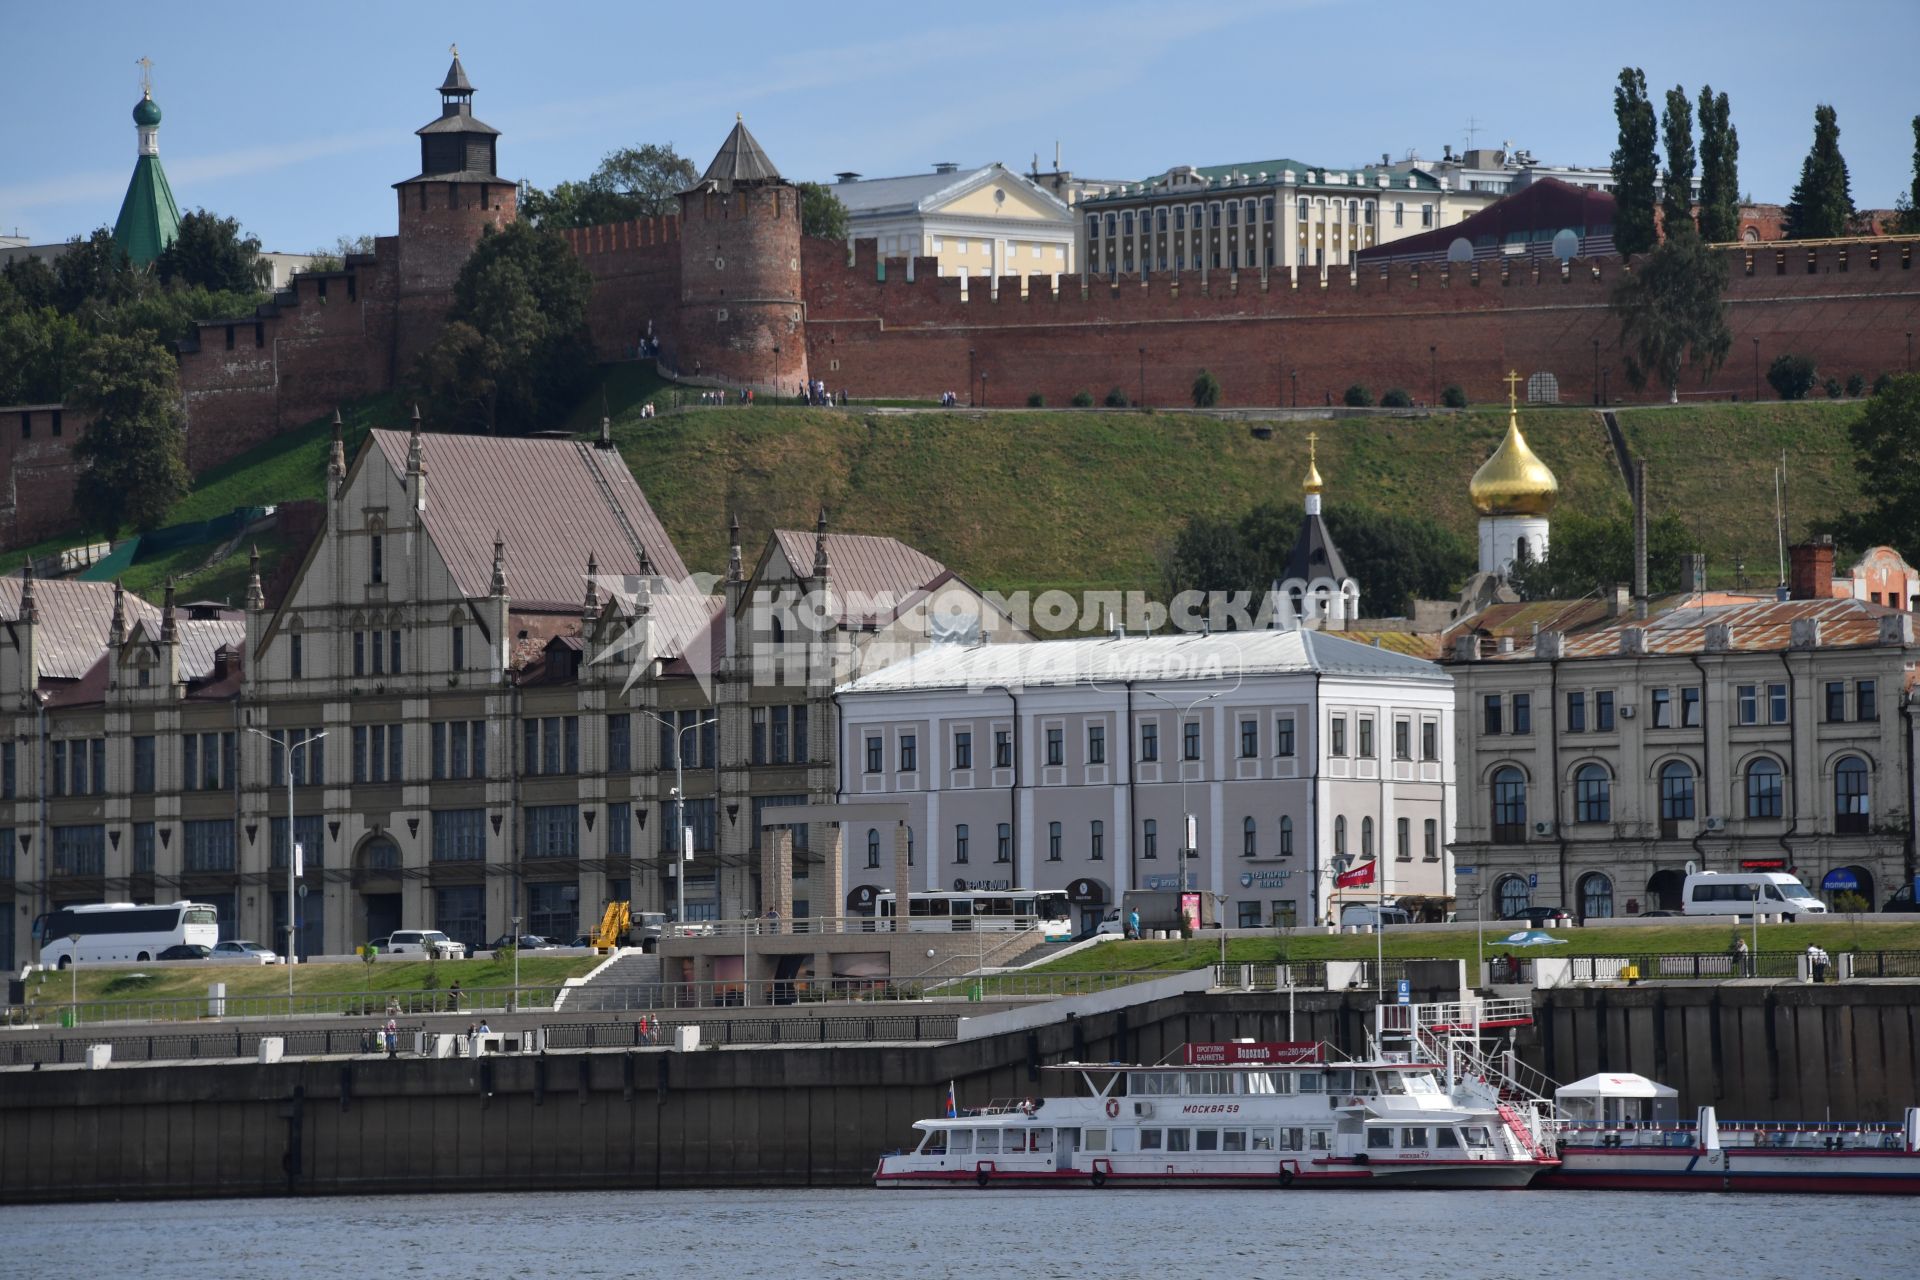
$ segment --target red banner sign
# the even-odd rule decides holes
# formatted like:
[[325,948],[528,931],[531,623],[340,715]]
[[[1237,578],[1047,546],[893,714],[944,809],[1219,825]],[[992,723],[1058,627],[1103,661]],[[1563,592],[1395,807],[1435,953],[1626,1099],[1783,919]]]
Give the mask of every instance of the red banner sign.
[[1743,871],[1784,871],[1787,867],[1787,862],[1785,858],[1742,859],[1739,864]]
[[1322,1061],[1321,1046],[1318,1042],[1202,1042],[1186,1044],[1185,1060],[1188,1065],[1209,1066],[1269,1065],[1292,1063],[1313,1063]]
[[1374,883],[1376,862],[1370,861],[1362,865],[1338,874],[1336,878],[1336,887],[1343,888],[1366,886]]

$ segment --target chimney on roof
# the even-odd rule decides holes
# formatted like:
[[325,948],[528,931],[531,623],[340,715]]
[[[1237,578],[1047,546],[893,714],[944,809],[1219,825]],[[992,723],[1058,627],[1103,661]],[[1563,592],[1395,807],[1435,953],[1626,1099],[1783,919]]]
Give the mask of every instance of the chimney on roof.
[[1498,638],[1497,652],[1504,655],[1512,653],[1514,648],[1513,638],[1510,636],[1502,636]]
[[847,184],[855,182],[859,180],[861,176],[858,172],[850,171],[842,171],[835,174],[837,184]]
[[1722,654],[1731,652],[1733,645],[1733,626],[1727,623],[1712,623],[1705,628],[1705,653]]
[[1914,643],[1915,635],[1913,614],[1907,613],[1895,613],[1880,618],[1878,640],[1881,645],[1905,647],[1911,647]]
[[1816,649],[1820,646],[1822,638],[1821,620],[1816,617],[1805,617],[1792,620],[1790,634],[1790,648],[1798,650],[1805,649]]
[[1647,629],[1641,626],[1629,626],[1621,629],[1619,636],[1619,653],[1623,656],[1645,656],[1647,652]]
[[596,442],[596,448],[606,452],[613,449],[610,432],[610,417],[604,415],[601,419],[599,436]]
[[1607,605],[1607,617],[1612,618],[1624,617],[1629,611],[1630,603],[1629,588],[1623,584],[1614,584],[1600,588],[1600,593]]
[[1799,600],[1832,598],[1833,593],[1835,550],[1832,535],[1822,534],[1790,548],[1789,598]]
[[1683,592],[1695,595],[1705,594],[1706,588],[1706,558],[1703,552],[1685,553],[1681,558],[1680,586]]
[[933,170],[934,174],[948,175],[957,173],[958,166],[956,162],[936,162],[933,166]]
[[126,632],[125,617],[124,591],[121,581],[116,579],[114,585],[113,605],[110,623],[109,642],[113,648],[118,649],[124,642]]
[[1564,653],[1564,635],[1557,630],[1536,631],[1534,639],[1535,657],[1541,660],[1556,661],[1562,658]]
[[1381,165],[1383,168],[1391,165],[1390,153],[1382,153],[1381,158]]
[[173,644],[177,639],[176,592],[174,579],[170,576],[165,581],[160,639],[163,644]]
[[22,572],[23,581],[19,609],[19,620],[24,624],[32,624],[38,622],[37,609],[33,588],[34,579],[31,558],[24,564]]

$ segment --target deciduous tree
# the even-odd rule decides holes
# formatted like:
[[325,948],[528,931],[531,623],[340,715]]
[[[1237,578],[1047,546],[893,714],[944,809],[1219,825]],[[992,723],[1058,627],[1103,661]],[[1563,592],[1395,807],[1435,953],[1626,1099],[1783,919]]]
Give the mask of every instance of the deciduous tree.
[[78,468],[74,505],[84,527],[110,538],[128,525],[141,530],[158,524],[191,483],[185,460],[175,359],[151,337],[107,335],[93,341],[81,362],[67,401],[87,417],[88,425],[71,450]]
[[518,221],[483,236],[457,278],[447,330],[422,357],[414,378],[428,393],[421,412],[436,422],[463,430],[520,434],[552,426],[572,404],[589,369],[592,354],[584,316],[591,278],[556,230]]
[[1616,211],[1614,225],[1615,247],[1623,256],[1648,252],[1657,241],[1654,212],[1657,169],[1655,113],[1648,97],[1644,74],[1639,68],[1622,68],[1615,92],[1615,110],[1619,138],[1611,159],[1615,182]]
[[[1508,583],[1525,600],[1578,599],[1605,585],[1633,582],[1634,536],[1632,520],[1625,514],[1595,516],[1567,509],[1555,515],[1548,556],[1515,564]],[[1694,540],[1678,516],[1667,512],[1648,519],[1648,580],[1651,593],[1669,592],[1680,588],[1680,558],[1695,547]]]
[[822,184],[809,182],[798,184],[801,194],[802,234],[806,236],[845,242],[849,233],[848,211],[837,195],[828,187]]
[[1866,404],[1850,429],[1861,491],[1870,506],[1858,519],[1857,545],[1920,546],[1920,373],[1894,376]]
[[181,216],[178,236],[155,260],[155,272],[162,281],[215,291],[240,293],[260,291],[259,256],[261,244],[257,237],[243,234],[236,218],[223,218],[202,208]]
[[1665,234],[1672,237],[1682,225],[1693,228],[1692,193],[1696,167],[1696,156],[1693,143],[1691,103],[1683,87],[1677,86],[1666,92],[1666,109],[1663,121],[1663,133],[1667,164],[1662,175],[1661,212]]
[[1678,229],[1616,286],[1611,304],[1621,326],[1621,345],[1629,352],[1625,371],[1636,389],[1653,380],[1666,387],[1674,401],[1682,370],[1689,362],[1699,370],[1703,382],[1724,363],[1732,342],[1723,298],[1729,269],[1723,255],[1706,247],[1689,220],[1683,220]]
[[1700,131],[1700,210],[1699,225],[1703,240],[1714,243],[1735,241],[1739,235],[1738,135],[1731,123],[1728,96],[1723,92],[1716,96],[1709,85],[1701,90],[1698,112]]
[[587,180],[559,182],[550,192],[532,187],[520,207],[520,218],[544,227],[559,228],[579,227],[678,213],[677,194],[697,181],[698,171],[668,143],[625,148],[608,153]]
[[1786,235],[1790,239],[1816,239],[1846,236],[1855,213],[1846,163],[1838,147],[1839,128],[1834,107],[1823,104],[1816,107],[1813,145],[1803,163],[1801,176],[1784,211]]

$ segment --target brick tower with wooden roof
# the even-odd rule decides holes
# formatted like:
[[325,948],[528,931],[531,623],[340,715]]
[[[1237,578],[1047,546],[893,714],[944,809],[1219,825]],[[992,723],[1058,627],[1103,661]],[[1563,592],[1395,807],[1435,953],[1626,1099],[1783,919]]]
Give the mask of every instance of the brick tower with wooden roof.
[[801,192],[784,178],[738,116],[734,127],[699,181],[680,195],[682,238],[681,340],[676,359],[681,376],[733,387],[752,387],[761,394],[793,395],[808,378],[801,271]]
[[416,132],[420,139],[421,172],[394,185],[398,198],[397,367],[405,368],[441,331],[454,282],[485,230],[502,228],[517,217],[517,183],[497,175],[498,131],[472,115],[473,90],[456,48],[440,89],[441,114]]

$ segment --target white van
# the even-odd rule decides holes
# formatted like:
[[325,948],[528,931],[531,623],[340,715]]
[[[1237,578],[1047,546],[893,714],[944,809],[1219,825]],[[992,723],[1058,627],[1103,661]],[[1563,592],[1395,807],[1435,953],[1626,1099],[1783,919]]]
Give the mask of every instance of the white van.
[[1688,916],[1750,916],[1755,913],[1783,915],[1789,922],[1801,914],[1815,915],[1826,913],[1827,907],[1793,876],[1775,872],[1752,872],[1730,873],[1702,872],[1687,876],[1683,886],[1682,913]]
[[1343,905],[1339,918],[1341,926],[1380,926],[1405,925],[1411,923],[1410,914],[1390,899],[1382,903],[1349,902]]

